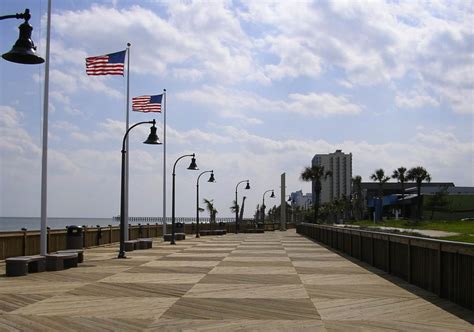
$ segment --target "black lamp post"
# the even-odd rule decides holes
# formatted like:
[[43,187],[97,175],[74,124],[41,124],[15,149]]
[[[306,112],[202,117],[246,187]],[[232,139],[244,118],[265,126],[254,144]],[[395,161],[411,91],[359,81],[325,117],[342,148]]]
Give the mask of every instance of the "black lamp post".
[[146,121],[137,123],[130,127],[126,132],[123,139],[122,149],[121,174],[121,195],[120,218],[120,246],[118,258],[126,258],[125,251],[125,223],[124,218],[125,202],[124,204],[125,188],[124,184],[125,182],[125,163],[126,149],[125,145],[126,139],[131,129],[137,126],[144,124],[152,124],[152,127],[150,129],[150,133],[146,141],[142,142],[145,144],[162,144],[159,139],[156,133],[157,128],[155,126],[156,122],[153,118],[153,121]]
[[172,232],[170,244],[175,246],[175,192],[175,167],[179,160],[186,157],[192,157],[191,163],[189,167],[188,166],[188,170],[197,170],[199,169],[196,164],[195,153],[191,154],[184,155],[178,158],[175,162],[173,167],[172,180]]
[[2,59],[3,58],[8,61],[23,64],[40,64],[45,62],[44,59],[36,55],[36,48],[31,38],[32,26],[28,22],[31,17],[29,9],[25,9],[25,13],[19,13],[11,15],[0,16],[0,20],[8,19],[10,18],[23,19],[26,21],[20,25],[19,28],[20,31],[18,39],[10,51],[2,55]]
[[246,182],[247,183],[245,189],[248,190],[250,189],[249,180],[243,180],[239,182],[238,182],[235,189],[235,198],[236,210],[235,229],[235,233],[237,234],[239,230],[239,226],[238,215],[239,211],[238,206],[238,186],[242,183]]
[[196,192],[196,238],[198,238],[200,237],[199,228],[199,180],[202,175],[206,173],[211,173],[210,177],[208,181],[209,182],[215,182],[214,173],[213,175],[213,170],[208,170],[210,171],[205,171],[199,174],[198,179],[197,177]]
[[265,221],[265,194],[269,192],[271,192],[270,198],[274,198],[275,197],[273,188],[264,192],[262,200],[262,222],[264,225]]

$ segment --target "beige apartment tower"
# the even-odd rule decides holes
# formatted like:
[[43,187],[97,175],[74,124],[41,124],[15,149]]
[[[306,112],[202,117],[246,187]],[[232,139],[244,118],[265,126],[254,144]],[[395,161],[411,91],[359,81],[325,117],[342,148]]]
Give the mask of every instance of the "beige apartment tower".
[[[315,165],[324,166],[325,171],[331,171],[333,175],[325,180],[323,178],[322,183],[321,196],[319,199],[320,204],[331,202],[335,199],[341,199],[343,196],[350,197],[351,192],[352,170],[352,153],[346,154],[341,151],[343,150],[337,150],[333,153],[325,154],[316,154],[312,160],[312,166],[317,166]],[[313,193],[313,201],[317,199],[315,191]]]

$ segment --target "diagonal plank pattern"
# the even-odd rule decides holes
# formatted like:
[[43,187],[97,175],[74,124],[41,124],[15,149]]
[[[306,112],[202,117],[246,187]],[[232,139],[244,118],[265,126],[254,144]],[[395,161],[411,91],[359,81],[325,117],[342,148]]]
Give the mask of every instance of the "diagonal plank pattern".
[[[140,331],[147,330],[171,331],[188,330],[225,331],[246,330],[259,331],[345,331],[349,330],[460,331],[473,331],[474,314],[464,309],[363,265],[358,265],[342,256],[299,235],[293,229],[285,232],[267,232],[263,234],[232,234],[179,241],[175,247],[156,239],[152,249],[130,252],[125,260],[116,259],[117,246],[88,249],[85,254],[86,260],[80,267],[63,271],[38,273],[16,278],[0,277],[0,330],[76,331],[81,330],[93,331],[114,330]],[[441,308],[450,308],[449,312]]]

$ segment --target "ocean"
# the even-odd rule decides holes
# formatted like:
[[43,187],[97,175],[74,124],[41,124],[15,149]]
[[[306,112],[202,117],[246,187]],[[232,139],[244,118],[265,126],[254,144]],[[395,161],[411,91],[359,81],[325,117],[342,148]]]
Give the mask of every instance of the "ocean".
[[[63,229],[67,226],[74,225],[83,226],[81,225],[90,226],[106,226],[110,225],[115,226],[119,226],[119,221],[112,218],[58,218],[48,217],[46,225],[52,229]],[[40,230],[41,224],[41,218],[37,217],[0,217],[0,231],[17,231],[22,229],[20,228],[25,228],[28,230]],[[130,224],[135,224],[134,222],[130,222]]]

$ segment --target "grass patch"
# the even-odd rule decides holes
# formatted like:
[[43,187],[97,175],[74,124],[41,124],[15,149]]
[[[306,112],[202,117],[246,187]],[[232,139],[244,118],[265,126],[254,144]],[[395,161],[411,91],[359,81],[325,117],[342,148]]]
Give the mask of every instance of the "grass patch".
[[440,238],[440,239],[461,242],[474,243],[474,221],[466,221],[434,220],[422,221],[421,223],[415,224],[412,222],[405,220],[388,220],[374,224],[373,221],[365,220],[352,223],[355,225],[370,227],[384,226],[385,227],[392,227],[408,229],[433,230],[460,233],[460,235]]

